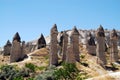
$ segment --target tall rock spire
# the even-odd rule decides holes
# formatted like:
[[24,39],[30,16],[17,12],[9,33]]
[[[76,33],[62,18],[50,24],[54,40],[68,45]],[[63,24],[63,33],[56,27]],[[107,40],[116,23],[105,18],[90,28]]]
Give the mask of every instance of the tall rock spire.
[[71,37],[71,43],[73,46],[73,52],[75,56],[75,60],[79,62],[80,60],[79,53],[80,55],[79,50],[79,33],[76,27],[74,25],[74,29],[73,27],[72,31],[70,39]]
[[4,47],[3,55],[5,56],[10,55],[11,47],[12,45],[10,41],[8,40],[5,46]]
[[58,54],[58,48],[57,44],[58,44],[57,38],[58,34],[57,25],[55,23],[51,29],[51,32],[50,37],[51,35],[50,44],[50,66],[53,65],[58,65],[58,57],[57,52]]
[[105,66],[107,62],[106,60],[105,51],[105,36],[103,26],[102,28],[101,24],[97,31],[96,35],[97,45],[96,54],[98,58],[97,59],[98,63],[102,65],[103,66]]
[[111,63],[114,62],[118,61],[119,57],[118,59],[118,48],[116,47],[118,47],[117,43],[118,41],[118,37],[117,33],[115,29],[113,29],[110,36],[110,40],[111,48],[110,46],[111,51],[110,49],[111,53],[110,55]]

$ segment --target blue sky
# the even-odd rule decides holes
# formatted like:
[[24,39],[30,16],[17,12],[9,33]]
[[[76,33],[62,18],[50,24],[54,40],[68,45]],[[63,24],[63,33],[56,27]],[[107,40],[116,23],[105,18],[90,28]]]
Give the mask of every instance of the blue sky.
[[114,29],[120,30],[120,0],[0,0],[0,46],[3,46],[6,42],[8,39],[12,41],[12,38],[16,32],[19,32],[21,39],[26,41],[33,40],[39,37],[42,32],[45,36],[49,35],[51,27],[56,23],[58,27],[58,31],[70,29],[72,29],[74,25],[75,26],[80,29],[97,29],[100,24],[105,28],[111,29],[116,28]]

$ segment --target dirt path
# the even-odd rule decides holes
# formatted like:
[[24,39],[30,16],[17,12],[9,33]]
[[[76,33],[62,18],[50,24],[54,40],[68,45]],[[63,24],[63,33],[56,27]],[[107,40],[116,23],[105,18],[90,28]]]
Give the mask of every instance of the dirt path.
[[109,77],[112,79],[110,80],[120,80],[120,72],[110,72],[110,73],[96,77],[87,79],[85,80],[105,80],[103,79],[107,80],[109,79],[105,79]]

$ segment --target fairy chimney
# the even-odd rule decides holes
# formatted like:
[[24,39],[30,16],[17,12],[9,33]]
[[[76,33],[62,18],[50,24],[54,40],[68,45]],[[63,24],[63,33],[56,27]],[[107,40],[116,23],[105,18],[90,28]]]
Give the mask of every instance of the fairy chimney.
[[10,62],[16,62],[20,60],[21,56],[21,47],[20,42],[17,42],[17,40],[14,40],[12,43],[11,51],[10,58]]
[[105,36],[103,26],[102,28],[101,24],[97,31],[96,35],[97,45],[95,46],[97,46],[96,50],[96,54],[98,58],[97,61],[99,64],[106,65],[106,61],[105,50]]
[[10,58],[10,62],[16,62],[20,60],[21,58],[21,43],[20,45],[21,39],[18,32],[17,32],[13,38],[11,50]]
[[68,43],[68,36],[66,32],[64,30],[63,35],[63,39],[62,50],[63,58],[62,56],[62,61],[65,61],[66,60],[66,56]]
[[58,54],[58,50],[57,43],[58,45],[57,37],[58,33],[57,26],[55,23],[53,27],[52,26],[50,37],[51,35],[50,46],[50,66],[53,65],[58,65],[58,57],[57,52]]
[[72,30],[71,37],[71,44],[73,44],[73,52],[75,55],[76,62],[77,60],[79,63],[80,60],[79,53],[80,55],[79,48],[79,33],[76,27],[75,26]]
[[11,47],[12,45],[10,41],[8,40],[5,46],[4,47],[3,55],[5,56],[10,55]]
[[110,49],[111,53],[110,58],[111,58],[111,62],[115,62],[118,61],[118,48],[117,47],[118,37],[117,33],[115,29],[113,29],[110,36],[110,44],[111,42]]

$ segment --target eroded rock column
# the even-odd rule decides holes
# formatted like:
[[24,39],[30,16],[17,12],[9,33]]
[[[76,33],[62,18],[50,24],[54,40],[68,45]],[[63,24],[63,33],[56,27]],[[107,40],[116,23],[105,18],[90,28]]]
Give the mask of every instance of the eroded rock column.
[[10,55],[11,49],[11,45],[12,47],[11,41],[10,43],[9,39],[4,47],[3,55],[5,56]]
[[50,46],[50,65],[58,65],[58,57],[57,52],[58,54],[58,50],[57,43],[58,45],[57,37],[58,33],[57,26],[55,23],[53,27],[52,26],[50,37],[51,35]]
[[71,34],[71,42],[72,40],[71,44],[73,44],[73,52],[75,55],[76,62],[77,60],[79,63],[80,60],[79,53],[80,55],[79,48],[79,33],[76,27],[74,27]]
[[68,36],[66,32],[64,30],[63,35],[63,41],[62,54],[63,54],[62,61],[65,61],[66,60],[66,56],[68,43]]
[[21,43],[20,45],[21,42],[20,37],[18,31],[13,38],[13,40],[11,50],[10,58],[10,62],[16,62],[20,60],[21,56]]
[[111,55],[110,53],[111,62],[115,62],[118,61],[118,48],[117,47],[118,37],[117,33],[115,29],[113,29],[110,36],[110,45],[111,49],[110,47]]
[[96,34],[97,44],[96,54],[98,59],[97,60],[98,63],[104,65],[108,62],[106,62],[105,49],[105,36],[103,27],[100,25],[100,27],[98,29]]

